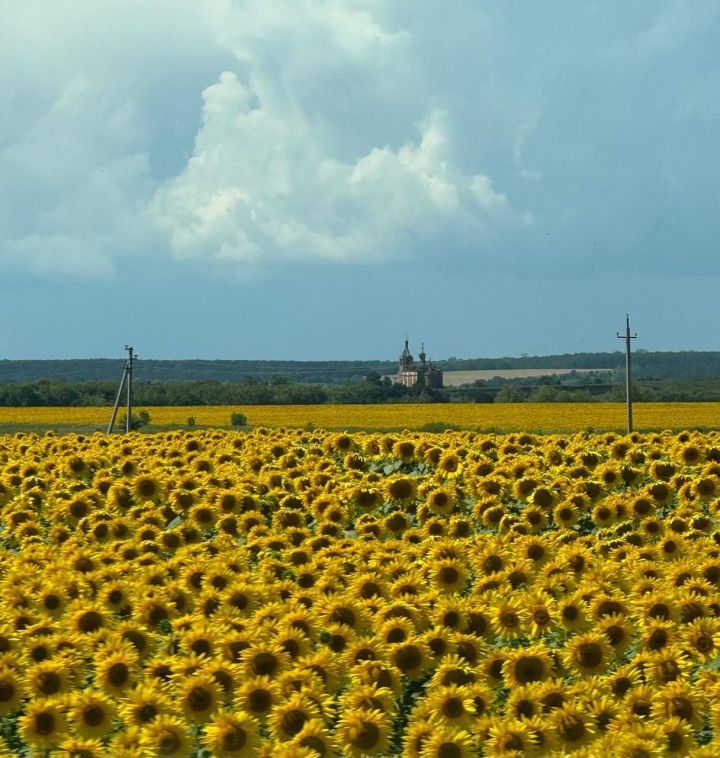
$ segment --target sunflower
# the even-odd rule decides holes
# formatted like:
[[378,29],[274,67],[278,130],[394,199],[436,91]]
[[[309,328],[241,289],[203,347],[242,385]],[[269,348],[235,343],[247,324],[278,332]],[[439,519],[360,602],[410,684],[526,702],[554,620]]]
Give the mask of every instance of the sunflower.
[[211,657],[216,653],[216,636],[208,623],[201,623],[190,628],[179,636],[179,642],[181,647],[194,655]]
[[410,440],[397,440],[392,447],[392,455],[403,463],[411,463],[415,457],[416,448],[415,443]]
[[465,730],[457,727],[440,724],[436,726],[429,738],[424,741],[420,758],[470,758],[475,752],[475,742],[469,733]]
[[386,687],[382,687],[376,683],[372,684],[360,684],[352,685],[342,694],[341,705],[343,711],[348,710],[352,711],[363,710],[377,710],[392,715],[396,712],[396,705],[393,692]]
[[370,628],[370,618],[364,606],[356,599],[343,595],[335,595],[330,598],[329,602],[325,603],[323,608],[322,619],[324,623],[332,623],[343,624],[349,627],[357,633],[362,633]]
[[51,660],[45,660],[27,669],[25,676],[26,683],[33,696],[39,698],[50,697],[63,694],[69,691],[72,685],[71,674],[66,662]]
[[342,656],[347,665],[353,667],[363,662],[386,660],[388,651],[387,647],[380,639],[374,636],[359,636],[350,642],[346,648]]
[[188,676],[184,681],[180,681],[176,686],[177,692],[177,702],[188,722],[195,724],[199,724],[207,722],[215,711],[219,708],[221,699],[219,687],[212,676],[206,673]]
[[[320,642],[325,645],[336,654],[342,654],[356,638],[355,632],[349,627],[343,624],[329,624],[319,636]],[[307,650],[298,652],[299,655],[307,654]],[[307,639],[303,634],[303,639]]]
[[644,663],[643,671],[648,681],[653,682],[660,686],[679,681],[685,681],[689,680],[692,663],[687,654],[673,645],[668,645],[654,654]]
[[341,680],[341,668],[338,664],[336,656],[328,648],[320,648],[312,653],[297,660],[294,668],[301,671],[306,669],[311,671],[317,675],[328,692],[335,692],[340,684]]
[[[281,626],[277,633],[276,640],[291,657],[295,658],[308,653],[312,642],[317,638],[317,622],[313,612],[299,604],[297,610],[291,610],[283,616]],[[294,644],[285,645],[283,640],[294,640]],[[301,634],[302,638],[297,637],[290,632],[297,632]]]
[[149,747],[151,756],[155,754],[164,758],[187,758],[194,749],[194,741],[191,737],[186,722],[177,716],[162,714],[147,725],[142,731],[142,739]]
[[131,490],[135,502],[159,502],[163,497],[165,488],[162,482],[153,476],[145,475],[139,475],[132,481]]
[[91,635],[100,631],[107,623],[107,613],[100,607],[79,602],[73,610],[68,610],[70,617],[70,629],[75,632]]
[[717,657],[720,646],[720,618],[699,618],[686,625],[681,636],[683,648],[693,659],[705,662]]
[[275,678],[287,668],[290,658],[286,652],[274,641],[267,644],[254,644],[241,652],[240,663],[245,672],[246,676],[267,676]]
[[415,498],[417,491],[417,483],[414,478],[403,476],[396,476],[386,480],[384,486],[384,492],[385,496],[389,501],[402,504],[406,504],[410,502]]
[[609,462],[600,466],[595,470],[594,475],[602,484],[604,488],[611,489],[617,487],[623,484],[623,478],[620,468],[615,464]]
[[614,509],[611,504],[606,501],[601,501],[594,505],[591,512],[591,520],[596,527],[608,527],[615,523],[616,519],[616,514]]
[[616,698],[621,699],[625,697],[630,690],[635,689],[640,686],[645,682],[644,669],[639,664],[636,658],[632,661],[620,666],[607,676],[604,681],[608,689]]
[[354,713],[350,712],[344,713],[338,724],[336,734],[345,754],[353,758],[362,758],[375,755],[379,756],[386,755],[389,744],[389,738],[390,726],[386,715],[379,711],[372,710]]
[[423,676],[430,662],[429,650],[426,644],[421,638],[416,636],[404,642],[395,644],[390,647],[389,660],[400,672],[403,676],[412,681],[419,679]]
[[470,634],[454,633],[451,638],[451,646],[457,657],[465,661],[470,665],[475,666],[484,658],[487,648],[484,640],[474,635]]
[[383,520],[383,527],[389,532],[399,535],[407,529],[410,525],[410,516],[401,510],[397,510],[387,515]]
[[655,591],[645,594],[637,604],[638,615],[648,623],[656,620],[658,621],[677,622],[679,614],[675,600],[673,595],[664,594],[660,592]]
[[150,683],[141,685],[128,693],[120,706],[120,712],[124,722],[139,727],[145,726],[161,715],[170,714],[173,710],[173,704],[169,697],[155,684]]
[[447,450],[439,458],[436,468],[438,475],[443,476],[453,476],[459,474],[461,467],[461,459],[457,452],[458,451]]
[[299,734],[307,722],[321,718],[320,708],[305,691],[291,693],[289,697],[275,706],[272,711],[269,721],[270,728],[274,736],[279,740],[285,742],[290,741]]
[[580,513],[576,504],[570,501],[565,501],[560,503],[553,509],[553,519],[555,524],[562,529],[570,529],[576,524],[580,516]]
[[15,671],[10,667],[3,665],[0,668],[0,716],[6,716],[13,713],[19,709],[23,701],[25,694],[25,689],[21,679],[17,675]]
[[210,723],[206,726],[203,744],[210,754],[219,758],[249,758],[256,755],[256,750],[258,743],[257,724],[250,715],[241,711],[220,711],[212,717]]
[[434,627],[420,636],[428,647],[431,657],[435,661],[439,661],[454,650],[454,635],[450,630],[439,627]]
[[238,681],[240,677],[240,672],[237,666],[222,659],[216,658],[207,663],[203,668],[202,671],[210,676],[220,688],[220,696],[224,703],[227,703],[232,697]]
[[662,720],[659,726],[660,731],[665,740],[665,755],[670,757],[691,755],[696,756],[699,754],[693,749],[697,748],[697,744],[694,738],[691,725],[685,720],[676,716],[672,716]]
[[541,685],[536,682],[531,684],[516,686],[511,689],[505,705],[505,713],[509,716],[515,719],[529,719],[541,714],[541,706],[538,697],[541,690]]
[[542,709],[543,714],[548,714],[561,707],[570,700],[567,686],[562,679],[550,679],[538,685],[537,697]]
[[168,683],[172,678],[176,674],[180,672],[179,660],[176,656],[170,655],[163,655],[154,657],[145,663],[143,673],[151,685],[157,683]]
[[424,745],[434,733],[437,727],[435,723],[423,720],[411,720],[403,737],[403,754],[404,758],[420,758]]
[[102,741],[95,738],[67,737],[59,743],[60,754],[61,758],[104,758],[107,754]]
[[[504,646],[499,648],[491,648],[488,654],[483,661],[480,668],[488,682],[493,686],[504,684],[503,673],[503,667],[509,656],[509,649]],[[475,681],[474,677],[471,681]]]
[[135,678],[134,668],[137,661],[137,655],[132,647],[128,647],[121,650],[101,654],[95,665],[95,681],[106,693],[114,695],[121,695],[130,688]]
[[509,599],[502,599],[494,606],[492,614],[492,621],[493,627],[498,637],[505,640],[514,640],[522,634],[527,623],[527,610],[517,600]]
[[63,712],[63,703],[61,699],[55,698],[33,700],[28,703],[23,714],[18,718],[18,731],[21,738],[26,745],[42,750],[46,750],[55,745],[67,734],[67,722]]
[[455,493],[450,489],[446,487],[435,487],[428,492],[425,497],[425,505],[430,513],[437,515],[447,515],[451,513],[455,507]]
[[356,488],[351,492],[350,501],[354,508],[361,513],[369,513],[382,504],[383,497],[381,492],[377,489],[372,487],[361,486]]
[[351,671],[351,678],[361,684],[371,685],[376,684],[381,687],[389,689],[398,697],[402,689],[401,678],[396,668],[383,662],[366,660],[357,664]]
[[439,591],[444,593],[455,594],[461,592],[467,583],[468,577],[467,569],[461,560],[454,559],[444,559],[446,560],[434,561],[429,571],[429,578],[433,587]]
[[70,721],[78,735],[88,738],[101,738],[111,730],[116,713],[116,708],[112,699],[102,692],[90,689],[79,691],[74,691],[69,698],[67,713]]
[[514,688],[536,682],[543,682],[552,675],[553,664],[546,648],[540,644],[514,650],[503,664],[502,673],[507,687]]
[[656,693],[652,706],[652,716],[659,721],[662,722],[674,717],[681,719],[693,728],[698,729],[704,721],[705,711],[701,697],[695,692],[693,687],[689,682],[675,681],[666,685]]
[[152,653],[155,644],[155,640],[144,625],[130,621],[119,623],[115,628],[115,633],[119,635],[120,639],[130,644],[136,651],[140,659],[144,659]]
[[555,602],[552,599],[541,593],[527,595],[525,605],[529,618],[529,636],[534,638],[539,637],[553,630],[557,626]]
[[595,626],[596,631],[604,634],[607,640],[617,655],[622,655],[634,641],[634,627],[624,614],[611,614],[602,618]]
[[302,728],[298,733],[290,742],[288,747],[292,747],[302,750],[309,750],[312,755],[322,758],[335,758],[338,754],[336,749],[334,739],[327,726],[323,721],[315,719],[310,719]]
[[484,754],[490,758],[504,758],[511,756],[517,756],[532,755],[534,751],[535,741],[533,733],[529,727],[529,722],[525,720],[493,718],[489,726],[487,740],[484,744]]
[[529,528],[532,533],[539,533],[545,530],[548,525],[548,515],[542,508],[532,505],[521,509],[522,520]]
[[619,708],[617,700],[609,695],[605,694],[601,694],[592,697],[587,704],[587,709],[594,725],[600,734],[607,732],[613,721],[619,716]]
[[450,685],[438,687],[432,690],[427,699],[426,706],[439,725],[467,728],[473,719],[474,711],[474,703],[466,686]]
[[583,634],[579,634],[568,640],[563,658],[566,665],[572,672],[586,676],[604,671],[610,663],[612,652],[611,648],[604,635],[595,631]]
[[568,753],[576,750],[592,741],[596,732],[591,716],[587,712],[576,705],[567,704],[552,713],[549,718],[554,729],[554,735],[560,748]]
[[260,599],[259,589],[248,582],[238,580],[234,581],[224,590],[223,597],[225,603],[243,615],[250,615],[255,609]]
[[577,595],[572,595],[558,601],[557,605],[558,617],[561,626],[568,631],[577,631],[587,626],[588,622],[586,615],[586,606],[581,596]]

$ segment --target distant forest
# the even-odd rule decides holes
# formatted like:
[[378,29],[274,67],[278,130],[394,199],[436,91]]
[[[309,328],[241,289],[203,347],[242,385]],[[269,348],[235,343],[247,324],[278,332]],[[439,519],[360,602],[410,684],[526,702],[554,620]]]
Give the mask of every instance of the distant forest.
[[[452,358],[434,363],[441,370],[571,369],[568,374],[509,379],[497,377],[463,386],[432,390],[423,387],[407,388],[393,383],[386,377],[396,372],[396,361],[327,361],[137,360],[134,371],[134,401],[136,405],[236,405],[412,402],[523,402],[622,401],[625,396],[624,380],[625,354],[619,351],[610,353],[581,353],[561,355],[463,359]],[[100,406],[113,404],[125,363],[122,359],[0,361],[0,406]],[[639,350],[633,354],[633,397],[639,401],[720,401],[720,352],[651,352]]]
[[[156,382],[240,382],[251,378],[264,383],[281,378],[294,383],[323,384],[339,384],[363,381],[370,373],[393,374],[397,371],[397,360],[357,361],[261,361],[239,360],[161,360],[140,358],[135,365],[135,376],[139,381]],[[70,382],[103,381],[119,381],[125,363],[125,359],[73,359],[69,360],[0,360],[0,384],[30,382],[46,379]],[[433,363],[441,370],[498,370],[539,368],[568,369],[623,369],[625,364],[624,351],[601,353],[576,353],[559,355],[461,359],[453,357]],[[720,352],[654,352],[638,350],[633,353],[633,372],[638,379],[701,379],[720,378]]]

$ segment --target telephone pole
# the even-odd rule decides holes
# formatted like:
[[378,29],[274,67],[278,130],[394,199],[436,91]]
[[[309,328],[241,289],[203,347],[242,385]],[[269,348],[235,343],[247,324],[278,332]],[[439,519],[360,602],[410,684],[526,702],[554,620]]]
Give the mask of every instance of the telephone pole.
[[629,314],[626,314],[626,328],[625,335],[621,335],[618,331],[617,337],[626,341],[626,392],[627,414],[627,433],[630,434],[633,429],[632,406],[631,377],[631,344],[630,340],[637,338],[637,334],[631,335],[629,323]]
[[110,420],[107,430],[107,434],[111,433],[115,422],[124,386],[126,388],[126,417],[125,432],[131,431],[132,403],[132,379],[133,363],[136,357],[132,346],[125,345],[125,350],[128,351],[128,359],[126,362]]

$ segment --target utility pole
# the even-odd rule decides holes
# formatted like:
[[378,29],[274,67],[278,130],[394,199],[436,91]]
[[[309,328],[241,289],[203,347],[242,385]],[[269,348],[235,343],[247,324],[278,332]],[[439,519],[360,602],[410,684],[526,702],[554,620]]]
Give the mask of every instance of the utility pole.
[[124,386],[126,386],[126,432],[131,431],[132,397],[132,378],[133,362],[136,357],[131,346],[125,345],[125,350],[128,351],[128,359],[125,365],[123,373],[110,420],[107,430],[107,434],[111,433],[115,422]]
[[629,323],[629,314],[626,314],[626,328],[625,335],[621,335],[618,331],[617,337],[626,341],[626,392],[627,414],[627,433],[630,434],[633,429],[632,406],[631,377],[631,339],[637,338],[637,334],[631,335]]
[[127,369],[127,398],[126,421],[126,431],[128,434],[131,430],[132,404],[132,377],[134,356],[133,347],[131,346],[125,345],[125,350],[128,351],[128,360],[126,365]]

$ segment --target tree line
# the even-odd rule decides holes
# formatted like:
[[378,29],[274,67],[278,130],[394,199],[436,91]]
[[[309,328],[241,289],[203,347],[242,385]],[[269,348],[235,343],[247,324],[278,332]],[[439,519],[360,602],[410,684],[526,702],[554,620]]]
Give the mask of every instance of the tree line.
[[[368,375],[393,375],[397,370],[397,361],[276,361],[242,360],[161,360],[141,357],[135,364],[135,377],[141,381],[161,384],[175,382],[201,383],[205,382],[240,383],[251,380],[267,384],[283,377],[293,384],[318,384],[322,385],[361,384]],[[93,382],[118,382],[122,374],[125,360],[119,359],[0,360],[0,383],[32,383],[42,380],[56,382],[60,376],[68,383]],[[450,358],[433,362],[442,371],[466,370],[549,369],[610,369],[622,371],[625,359],[624,352],[618,350],[613,352],[489,358]],[[650,380],[710,379],[720,377],[720,352],[698,351],[663,352],[638,349],[633,352],[634,373],[637,379]]]
[[[249,378],[241,382],[158,382],[138,381],[133,384],[134,403],[138,406],[247,405],[363,404],[408,402],[417,403],[470,402],[625,402],[625,387],[620,374],[582,374],[516,379],[497,378],[487,381],[477,381],[471,386],[434,389],[419,386],[410,388],[391,382],[388,378],[373,374],[358,382],[325,385],[290,382],[281,376],[264,382]],[[42,381],[0,384],[0,407],[81,406],[112,406],[119,383],[102,381],[74,382],[47,379]],[[720,378],[697,380],[639,380],[633,384],[633,398],[639,402],[706,401],[720,402]]]

